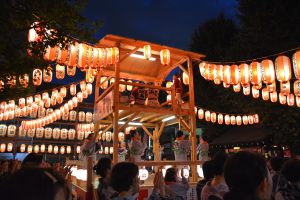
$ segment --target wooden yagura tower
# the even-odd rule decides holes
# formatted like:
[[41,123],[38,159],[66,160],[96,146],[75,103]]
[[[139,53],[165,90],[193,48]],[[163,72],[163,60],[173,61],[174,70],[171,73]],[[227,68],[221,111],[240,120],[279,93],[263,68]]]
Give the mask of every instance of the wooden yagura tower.
[[[95,125],[95,133],[98,133],[97,137],[111,128],[113,128],[113,163],[118,162],[118,134],[128,126],[140,126],[149,136],[153,140],[154,162],[152,160],[152,165],[160,165],[163,163],[159,161],[159,138],[165,127],[175,124],[179,124],[179,128],[188,132],[190,136],[191,144],[191,159],[190,164],[197,160],[196,143],[196,123],[195,112],[193,71],[192,61],[199,62],[204,55],[148,42],[112,35],[107,35],[100,40],[97,46],[102,47],[119,47],[119,63],[109,66],[98,72],[96,79],[95,94],[95,102],[94,109],[95,117],[94,121]],[[132,105],[120,101],[119,85],[131,85],[134,87],[140,87],[164,90],[170,94],[170,98],[160,107],[152,107],[144,105]],[[186,105],[184,108],[178,105],[175,99],[175,90],[174,86],[169,88],[160,86],[173,69],[179,67],[189,76],[188,92],[181,95],[187,97]],[[170,52],[170,64],[166,66],[162,65],[160,61],[160,51],[167,48]],[[151,45],[151,59],[143,59],[144,45]],[[115,80],[104,91],[99,88],[111,79]],[[195,177],[196,173],[196,166],[192,166],[192,176]],[[99,132],[100,125],[106,125],[105,129]],[[152,85],[138,83],[137,81],[147,83],[152,81]],[[133,80],[133,82],[123,81],[125,80]],[[103,76],[107,77],[103,81]],[[171,119],[166,121],[165,119]]]

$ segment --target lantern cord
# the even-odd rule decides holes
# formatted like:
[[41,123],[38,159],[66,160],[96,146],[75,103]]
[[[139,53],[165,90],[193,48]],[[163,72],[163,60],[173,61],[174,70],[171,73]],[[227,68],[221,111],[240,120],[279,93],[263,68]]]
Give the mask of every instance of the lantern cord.
[[288,53],[292,51],[299,50],[300,48],[300,47],[296,47],[296,48],[291,49],[281,52],[273,54],[266,56],[256,58],[252,59],[243,60],[235,61],[228,61],[222,62],[208,61],[204,61],[212,64],[231,64],[240,63],[249,62],[257,60],[260,60],[272,57],[278,56],[283,54]]
[[230,115],[230,116],[234,115],[235,116],[239,116],[237,115],[242,116],[247,115],[248,116],[252,115],[253,116],[257,114],[233,114],[218,112],[214,111],[198,106],[194,106],[198,109],[202,109],[204,111],[210,111],[212,113],[213,112],[217,114]]

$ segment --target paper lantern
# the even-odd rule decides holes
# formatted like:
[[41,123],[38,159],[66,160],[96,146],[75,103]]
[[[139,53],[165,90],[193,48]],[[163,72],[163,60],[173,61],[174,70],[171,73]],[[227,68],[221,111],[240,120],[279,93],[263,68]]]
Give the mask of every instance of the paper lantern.
[[61,135],[60,136],[62,140],[66,140],[68,136],[68,130],[64,128],[62,129],[61,130]]
[[112,65],[113,64],[117,63],[119,59],[119,49],[116,47],[112,47],[114,48],[106,48],[107,52],[107,60],[108,64]]
[[290,82],[288,81],[286,82],[280,82],[280,92],[284,94],[284,95],[288,95],[290,92]]
[[272,61],[268,59],[264,60],[261,63],[262,68],[263,72],[263,82],[268,85],[268,84],[272,84],[275,80],[275,73],[273,61]]
[[[119,84],[119,92],[124,92],[126,89],[126,85],[122,84]],[[124,82],[126,80],[122,79],[120,81]]]
[[21,144],[20,147],[20,151],[21,153],[25,152],[26,146],[25,144]]
[[34,151],[33,149],[34,153],[39,153],[39,147],[40,146],[36,145],[34,147]]
[[199,65],[199,71],[202,77],[203,76],[204,77],[205,70],[205,66],[208,64],[205,62],[200,62]]
[[240,116],[236,116],[236,123],[239,127],[242,123],[242,117]]
[[56,154],[58,153],[59,147],[58,146],[54,146],[53,153]]
[[223,124],[223,114],[218,114],[218,124]]
[[293,66],[294,74],[296,78],[296,79],[300,79],[300,51],[298,51],[294,53],[292,58]]
[[75,138],[75,129],[69,129],[68,132],[68,139],[70,140],[74,140]]
[[170,51],[168,49],[164,49],[160,51],[160,56],[161,64],[165,66],[169,65],[170,63]]
[[220,84],[221,82],[222,80],[223,82],[223,65],[215,65],[215,72],[214,83],[216,84]]
[[271,102],[275,103],[276,101],[277,103],[278,97],[277,92],[275,91],[273,92],[271,92],[270,95]]
[[0,152],[3,152],[1,153],[5,152],[6,148],[6,144],[2,143],[0,146]]
[[283,93],[279,93],[279,100],[280,104],[286,104],[287,100],[286,101],[286,97]]
[[151,58],[151,46],[149,45],[145,45],[143,49],[144,49],[144,58],[147,59],[147,60]]
[[99,60],[98,65],[99,67],[97,68],[104,67],[107,65],[107,52],[105,48],[98,48],[99,56]]
[[76,84],[71,84],[70,87],[70,93],[73,97],[76,93]]
[[259,90],[254,87],[256,86],[252,86],[252,96],[255,98],[259,98]]
[[76,111],[72,110],[71,112],[70,110],[69,116],[70,114],[69,119],[71,121],[76,121],[76,113],[77,115]]
[[256,115],[253,115],[254,123],[259,123],[259,118],[258,114],[254,114]]
[[[132,91],[133,87],[132,85],[128,85],[126,86],[128,91]],[[130,80],[128,80],[127,83],[132,83],[132,81]]]
[[223,68],[223,82],[228,85],[229,84],[231,83],[231,67],[228,65],[224,65]]
[[48,145],[48,153],[52,153],[53,151],[53,146],[52,145]]
[[83,140],[84,138],[84,132],[82,131],[77,131],[77,139],[79,140]]
[[106,137],[106,141],[109,142],[112,140],[112,132],[108,131],[108,133],[107,131],[105,135]]
[[33,102],[33,98],[34,97],[30,96],[26,98],[26,103],[27,107],[31,107]]
[[18,104],[21,109],[24,108],[25,104],[25,98],[20,98],[19,100],[19,104]]
[[80,110],[78,117],[79,117],[79,121],[82,122],[86,121],[85,120],[85,112],[81,111]]
[[145,169],[139,169],[139,176],[141,181],[143,181],[147,180],[149,176],[149,172]]
[[86,82],[85,81],[81,81],[80,83],[80,87],[81,91],[85,91],[86,89]]
[[250,85],[246,85],[244,86],[243,87],[243,94],[246,95],[250,95],[251,90]]
[[13,150],[13,144],[12,143],[8,143],[7,146],[7,151],[10,152]]
[[71,43],[70,49],[70,53],[69,58],[67,62],[67,66],[74,67],[77,65],[78,57],[78,42],[74,41],[72,45]]
[[37,68],[33,70],[33,79],[32,77],[33,83],[36,87],[37,86],[41,85],[42,81],[42,71],[39,69]]
[[53,139],[59,139],[60,137],[61,130],[58,128],[54,128],[53,131]]
[[62,146],[60,148],[60,154],[64,154],[65,152],[65,148],[66,147]]
[[211,122],[214,123],[216,122],[217,118],[216,113],[214,111],[212,114],[211,112],[211,116],[210,119],[211,117]]
[[198,117],[200,120],[204,118],[204,110],[203,109],[199,109],[198,112]]
[[286,82],[290,80],[291,78],[291,66],[290,59],[286,56],[278,56],[275,61],[275,63],[276,77],[279,82]]
[[234,92],[240,92],[241,88],[241,85],[239,84],[235,84],[237,85],[233,85],[233,88]]
[[239,64],[240,76],[240,81],[242,85],[242,86],[246,86],[246,85],[248,86],[250,82],[250,72],[249,65],[244,63],[240,65]]
[[211,119],[210,111],[208,110],[206,111],[205,112],[205,119],[206,121],[210,121]]
[[53,75],[52,70],[52,68],[50,64],[46,69],[43,69],[43,81],[47,83],[51,82],[52,80]]
[[78,68],[80,68],[82,70],[87,67],[87,63],[88,57],[87,59],[88,54],[87,56],[88,45],[87,45],[83,43],[79,43],[78,48]]
[[257,85],[261,83],[262,81],[262,68],[260,63],[256,61],[253,61],[250,65],[249,71],[250,73],[250,81],[253,85]]
[[206,79],[210,80],[214,80],[215,76],[215,71],[216,65],[214,64],[207,64],[208,69],[207,67],[208,72],[205,74],[207,74],[207,78]]
[[86,115],[86,122],[92,122],[93,118],[93,114],[91,112],[87,112]]
[[225,120],[225,124],[228,125],[231,123],[231,120],[229,115],[225,115],[225,119],[223,120]]
[[105,147],[104,149],[104,153],[107,154],[109,154],[109,147]]
[[76,67],[68,66],[67,67],[67,75],[71,77],[73,77],[76,73]]
[[7,75],[6,78],[6,85],[10,86],[8,87],[11,88],[12,88],[16,86],[16,76],[14,75]]
[[287,95],[287,102],[288,106],[294,106],[295,102],[295,98],[293,94],[291,93]]
[[190,84],[189,83],[189,77],[187,73],[185,72],[183,72],[182,77],[183,83],[186,85]]
[[267,89],[268,88],[263,88],[262,91],[262,99],[266,101],[269,100],[269,93]]
[[33,138],[35,135],[35,129],[33,128],[29,129],[27,132],[27,136]]
[[276,91],[276,83],[274,80],[272,83],[267,85],[267,90],[270,92]]
[[240,83],[240,74],[238,65],[231,65],[230,67],[230,71],[231,79],[230,77],[231,84],[236,85]]
[[248,122],[249,124],[253,124],[254,123],[254,119],[252,115],[248,116]]
[[81,151],[80,146],[77,146],[76,149],[77,154],[80,154]]
[[70,154],[71,152],[71,146],[67,146],[66,150],[67,154]]
[[94,75],[93,77],[94,71],[90,66],[90,69],[89,67],[87,71],[86,69],[86,77],[85,81],[88,83],[92,83],[94,80]]
[[25,137],[26,135],[26,130],[23,129],[21,125],[19,128],[19,131],[18,136],[21,137]]
[[244,125],[248,125],[249,120],[248,122],[248,116],[244,116],[242,117],[243,123]]
[[100,79],[100,88],[104,90],[107,89],[108,85],[108,81],[104,81],[108,78],[104,76],[103,75]]
[[27,74],[23,74],[25,75],[20,75],[19,77],[19,81],[20,85],[24,88],[27,88],[29,83],[29,75]]
[[223,83],[223,87],[225,88],[229,88],[230,86],[231,85],[224,82]]
[[93,92],[92,88],[93,88],[91,83],[88,83],[87,86],[87,92],[89,95],[92,94],[92,90]]
[[27,150],[28,153],[32,153],[33,147],[32,145],[28,145]]
[[235,116],[231,116],[230,119],[230,123],[231,125],[235,125],[236,123],[236,117]]
[[10,137],[14,137],[16,133],[16,126],[14,125],[9,125],[7,129],[7,136]]
[[67,94],[67,90],[66,87],[62,87],[61,89],[60,87],[60,92],[59,92],[62,98],[65,98]]
[[297,107],[300,107],[300,97],[296,96],[296,103]]
[[294,93],[296,96],[300,96],[300,80],[296,80],[294,83]]

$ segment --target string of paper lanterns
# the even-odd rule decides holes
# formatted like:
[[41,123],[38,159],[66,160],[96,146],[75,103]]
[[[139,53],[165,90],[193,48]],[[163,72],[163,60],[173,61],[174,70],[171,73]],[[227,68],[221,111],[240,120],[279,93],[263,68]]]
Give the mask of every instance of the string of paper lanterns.
[[221,124],[230,125],[238,125],[236,126],[245,125],[250,125],[259,123],[259,118],[258,114],[234,114],[222,113],[209,110],[201,108],[195,108],[195,111],[198,117],[198,119],[207,121],[208,122]]
[[[289,57],[282,55],[277,56],[274,63],[271,59],[264,59],[260,62],[253,60],[250,64],[244,63],[238,65],[234,64],[230,65],[226,65],[202,62],[199,65],[200,74],[207,80],[214,81],[215,84],[219,84],[223,82],[223,85],[226,89],[232,85],[235,92],[240,92],[242,87],[244,95],[250,95],[252,89],[252,94],[253,98],[259,98],[260,94],[265,101],[269,100],[274,103],[278,101],[282,104],[286,104],[293,107],[295,104],[300,108],[300,78],[299,74],[300,70],[300,51],[296,51],[292,57],[292,63]],[[292,85],[292,87],[290,82],[292,79],[292,71],[296,79]],[[279,93],[277,92],[276,87],[277,82],[279,83],[280,87]],[[264,83],[266,87],[262,87]],[[293,91],[290,90],[293,86]]]

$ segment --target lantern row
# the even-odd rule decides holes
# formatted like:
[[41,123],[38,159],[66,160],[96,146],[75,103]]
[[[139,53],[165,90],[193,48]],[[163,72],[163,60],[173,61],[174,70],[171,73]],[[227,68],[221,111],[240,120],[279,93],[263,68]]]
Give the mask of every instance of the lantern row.
[[[85,99],[88,97],[89,93],[91,94],[91,92],[88,93],[87,88],[88,87],[81,87],[81,92],[78,92],[76,96],[75,96],[70,100],[58,109],[55,109],[54,112],[41,118],[33,120],[26,121],[22,121],[21,126],[23,127],[21,128],[26,130],[30,129],[33,129],[45,126],[46,125],[53,123],[55,121],[60,120],[62,116],[65,112],[69,113],[70,110],[72,110],[78,106],[78,103],[80,103]],[[85,94],[87,95],[82,95]]]
[[237,126],[244,125],[250,125],[259,123],[259,118],[258,114],[251,114],[247,115],[243,114],[237,114],[231,115],[233,114],[228,114],[220,113],[200,108],[197,111],[197,108],[195,108],[195,112],[197,113],[198,117],[198,119],[207,121],[208,122],[209,122],[228,125],[239,125]]
[[[113,132],[109,131],[108,131],[104,133],[103,132],[100,139],[103,141],[109,142],[113,141]],[[118,135],[118,141],[120,142],[124,142],[125,140],[125,133],[123,132],[119,132]]]
[[[239,91],[241,86],[243,86],[244,94],[248,95],[250,92],[250,84],[252,84],[252,90],[253,96],[259,96],[258,92],[262,87],[263,82],[266,86],[266,90],[271,94],[276,91],[276,79],[280,84],[280,92],[282,95],[287,97],[291,92],[290,81],[292,77],[292,66],[295,78],[297,79],[294,83],[294,89],[293,91],[295,96],[300,97],[300,51],[298,51],[293,54],[292,59],[292,64],[289,57],[282,55],[278,56],[275,60],[275,65],[271,59],[262,60],[262,62],[252,61],[250,65],[243,63],[239,65],[234,64],[230,66],[231,65],[218,65],[211,63],[201,62],[199,65],[200,74],[207,80],[212,80],[215,84],[219,84],[223,82],[224,87],[230,87],[230,85],[233,85],[235,91]],[[293,99],[291,95],[290,99]]]
[[[17,117],[25,117],[29,115],[32,116],[36,116],[37,110],[41,110],[42,113],[44,107],[48,108],[57,104],[61,104],[66,96],[67,95],[67,91],[66,87],[61,87],[59,92],[58,89],[53,89],[50,98],[48,92],[43,92],[42,95],[38,94],[24,98],[19,98],[17,106],[15,100],[9,100],[8,103],[5,101],[1,102],[0,109],[0,121],[4,120],[11,120]],[[75,97],[71,99],[75,102],[79,99],[81,102],[83,98],[87,98],[88,95],[92,93],[92,84],[81,81],[80,84],[81,92],[76,93],[76,84],[70,84],[70,94]],[[77,97],[75,96],[77,93]]]

